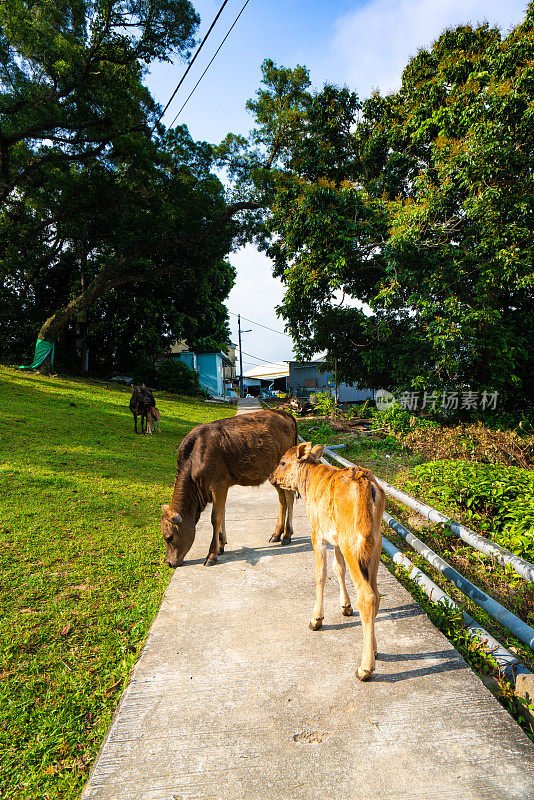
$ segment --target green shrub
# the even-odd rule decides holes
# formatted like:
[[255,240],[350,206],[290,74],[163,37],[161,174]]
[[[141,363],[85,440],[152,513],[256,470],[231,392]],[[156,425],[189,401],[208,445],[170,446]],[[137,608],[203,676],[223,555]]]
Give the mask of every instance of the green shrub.
[[502,546],[529,560],[534,560],[534,472],[516,467],[507,467],[497,464],[456,461],[434,461],[415,467],[410,481],[405,485],[408,491],[417,492],[421,499],[435,500],[444,508],[457,507],[466,521],[472,523]]
[[317,393],[317,401],[315,409],[316,413],[320,415],[330,415],[334,409],[335,405],[335,399],[330,392],[326,391],[324,392]]
[[429,419],[416,416],[410,411],[396,403],[386,410],[372,409],[372,416],[374,420],[374,427],[385,427],[394,433],[406,433],[415,429],[434,429],[438,427],[437,423]]
[[189,396],[200,396],[205,394],[199,382],[199,376],[197,371],[190,368],[180,360],[167,359],[156,364],[140,365],[134,372],[133,378],[135,383],[144,383],[152,388]]
[[355,418],[370,419],[373,415],[374,407],[369,404],[369,401],[362,404],[355,404],[350,406],[345,415],[349,418]]

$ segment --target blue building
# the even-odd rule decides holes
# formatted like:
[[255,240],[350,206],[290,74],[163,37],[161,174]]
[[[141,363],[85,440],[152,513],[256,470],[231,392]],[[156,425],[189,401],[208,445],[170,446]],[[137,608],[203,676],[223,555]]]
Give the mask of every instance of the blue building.
[[199,374],[199,381],[202,388],[211,396],[216,397],[225,396],[225,370],[232,369],[233,365],[231,360],[222,352],[195,353],[187,350],[183,350],[180,352],[171,354],[171,358],[177,359],[183,362],[190,368],[196,370]]

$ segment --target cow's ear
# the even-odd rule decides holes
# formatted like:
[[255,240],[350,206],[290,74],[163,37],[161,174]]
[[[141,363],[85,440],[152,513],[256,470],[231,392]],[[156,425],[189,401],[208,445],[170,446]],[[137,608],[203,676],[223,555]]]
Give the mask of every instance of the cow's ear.
[[303,460],[307,458],[310,452],[312,447],[311,442],[306,442],[298,445],[297,452],[297,457],[299,460]]
[[324,449],[325,449],[323,445],[317,445],[312,448],[312,454],[319,460],[321,459],[324,453]]

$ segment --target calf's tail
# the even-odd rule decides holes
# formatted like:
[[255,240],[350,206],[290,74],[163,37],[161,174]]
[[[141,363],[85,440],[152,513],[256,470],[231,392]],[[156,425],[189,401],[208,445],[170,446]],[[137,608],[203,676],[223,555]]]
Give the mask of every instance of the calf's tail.
[[[353,480],[357,482],[358,492],[358,500],[355,524],[358,535],[358,559],[360,570],[364,579],[369,582],[369,566],[376,547],[376,538],[378,534],[383,506],[383,494],[380,489],[375,486],[372,480],[372,475],[369,470],[359,469],[353,469]],[[375,516],[377,511],[381,512],[377,523]]]

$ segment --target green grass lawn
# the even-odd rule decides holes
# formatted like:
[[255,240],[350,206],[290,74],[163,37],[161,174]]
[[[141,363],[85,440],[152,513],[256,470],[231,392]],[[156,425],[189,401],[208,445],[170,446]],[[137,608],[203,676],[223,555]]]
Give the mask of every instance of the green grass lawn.
[[134,436],[128,389],[77,379],[50,378],[0,366],[0,560],[1,564],[0,673],[0,797],[12,800],[74,798],[80,792],[169,579],[159,525],[159,505],[170,500],[178,444],[194,425],[234,414],[233,408],[205,404],[202,400],[157,395],[162,433],[154,436]]

